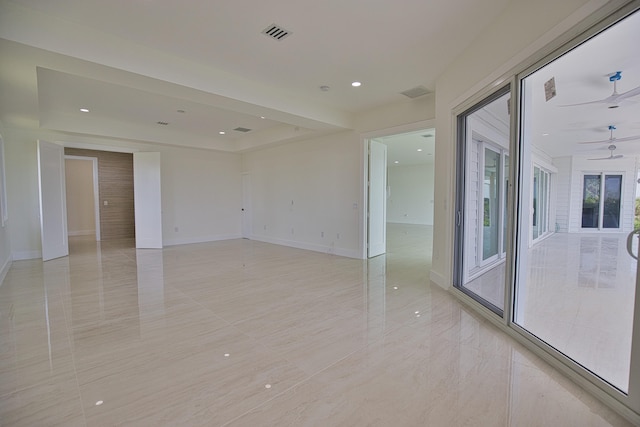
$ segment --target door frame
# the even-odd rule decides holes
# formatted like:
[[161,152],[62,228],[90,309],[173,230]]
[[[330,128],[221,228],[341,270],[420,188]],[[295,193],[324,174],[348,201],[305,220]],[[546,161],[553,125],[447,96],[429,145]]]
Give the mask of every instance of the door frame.
[[[74,160],[78,160],[91,161],[93,170],[93,192],[94,200],[95,232],[95,236],[97,242],[101,240],[100,206],[99,183],[98,157],[83,156],[69,155],[65,155],[64,158],[65,162],[67,159]],[[66,188],[66,181],[65,183],[65,190]]]
[[251,239],[253,235],[252,196],[252,188],[251,173],[247,172],[241,173],[242,185],[242,197],[241,224],[242,238],[247,239]]
[[[369,140],[372,139],[391,136],[406,133],[435,128],[435,119],[429,119],[408,124],[379,130],[371,132],[361,133],[360,184],[361,191],[359,205],[360,203],[360,225],[359,234],[360,246],[359,250],[361,259],[367,259],[368,235],[368,179],[369,175],[368,152]],[[437,134],[436,136],[436,149],[434,155],[434,161],[437,154]]]

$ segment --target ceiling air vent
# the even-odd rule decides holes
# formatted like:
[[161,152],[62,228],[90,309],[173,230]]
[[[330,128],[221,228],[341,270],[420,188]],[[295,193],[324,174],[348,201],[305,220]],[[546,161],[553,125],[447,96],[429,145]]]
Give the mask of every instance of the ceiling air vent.
[[430,93],[430,92],[426,87],[422,86],[418,86],[399,93],[413,99],[424,95]]
[[292,33],[289,31],[284,29],[276,24],[272,24],[263,30],[262,33],[269,37],[278,41],[280,41],[289,36]]
[[164,121],[158,121],[157,123],[158,125],[162,125],[165,126],[169,124],[168,122]]
[[245,133],[251,131],[251,129],[242,127],[238,127],[232,130],[236,131]]

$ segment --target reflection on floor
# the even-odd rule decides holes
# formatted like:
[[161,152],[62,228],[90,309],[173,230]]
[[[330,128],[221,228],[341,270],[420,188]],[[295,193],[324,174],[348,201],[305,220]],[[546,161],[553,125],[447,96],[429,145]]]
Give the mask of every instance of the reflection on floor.
[[624,391],[628,390],[632,328],[636,281],[636,261],[626,252],[626,234],[599,234],[557,233],[537,244],[529,251],[527,283],[519,286],[516,314],[516,322],[532,333]]
[[396,235],[390,226],[389,253],[366,262],[246,240],[236,240],[170,247],[160,250],[136,250],[129,247],[73,241],[71,256],[43,263],[38,260],[14,262],[0,290],[0,419],[5,426],[108,426],[115,425],[266,426],[302,425],[387,426],[485,426],[534,425],[627,426],[626,422],[538,358],[460,304],[449,293],[426,281],[430,262],[416,254],[418,250],[393,247],[397,241],[411,247],[412,232]]

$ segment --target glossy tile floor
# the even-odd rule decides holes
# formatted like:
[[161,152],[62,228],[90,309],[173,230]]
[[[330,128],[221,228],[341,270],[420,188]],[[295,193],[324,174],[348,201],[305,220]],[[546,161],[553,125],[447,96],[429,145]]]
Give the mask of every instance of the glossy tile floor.
[[[0,425],[12,426],[398,426],[627,426],[626,422],[558,372],[459,303],[448,292],[428,283],[429,260],[415,253],[430,254],[423,246],[418,227],[389,226],[389,253],[366,262],[245,240],[238,240],[137,251],[124,242],[102,243],[74,239],[69,257],[43,263],[37,260],[14,262],[0,290]],[[431,230],[423,228],[425,238]]]

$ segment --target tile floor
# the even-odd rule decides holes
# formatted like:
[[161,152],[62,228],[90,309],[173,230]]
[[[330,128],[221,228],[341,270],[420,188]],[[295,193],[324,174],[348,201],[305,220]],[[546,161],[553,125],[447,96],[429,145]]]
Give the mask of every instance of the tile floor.
[[390,226],[388,254],[366,262],[246,240],[238,240],[137,251],[129,247],[131,242],[95,242],[79,239],[72,240],[70,257],[42,263],[38,260],[14,262],[0,290],[0,426],[448,426],[628,426],[624,420],[544,362],[459,303],[450,294],[428,282],[430,251],[419,245],[431,230]]

